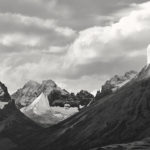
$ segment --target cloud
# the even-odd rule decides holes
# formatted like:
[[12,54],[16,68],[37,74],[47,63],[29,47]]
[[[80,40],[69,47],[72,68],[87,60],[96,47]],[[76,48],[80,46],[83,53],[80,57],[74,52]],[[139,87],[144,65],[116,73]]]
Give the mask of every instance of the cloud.
[[118,22],[111,25],[102,27],[100,26],[89,28],[80,32],[78,37],[72,44],[69,49],[67,58],[69,59],[70,63],[64,63],[64,66],[72,68],[74,66],[86,65],[97,62],[101,63],[105,63],[109,62],[110,63],[116,59],[119,58],[124,57],[127,61],[129,57],[133,58],[133,59],[138,56],[145,55],[147,51],[142,49],[146,49],[146,48],[150,41],[150,33],[149,35],[150,29],[150,12],[149,8],[150,6],[150,2],[146,2],[148,3],[137,5],[137,6],[136,10],[131,11],[129,15],[126,16],[121,18]]
[[42,50],[43,53],[50,54],[65,54],[67,51],[69,46],[68,45],[63,47],[55,46],[51,46],[47,49]]
[[[58,26],[56,20],[54,19],[42,19],[42,18],[26,16],[21,14],[15,13],[14,14],[10,13],[0,13],[0,25],[1,23],[0,32],[0,52],[7,53],[11,52],[12,53],[16,52],[31,51],[39,51],[39,52],[44,50],[48,51],[51,46],[53,50],[54,48],[52,47],[66,47],[66,44],[74,39],[76,35],[76,31],[72,30],[71,28]],[[56,50],[52,52],[58,54],[58,50],[54,49]],[[60,48],[63,49],[65,48]]]
[[40,43],[40,39],[37,37],[31,36],[33,37],[29,36],[20,34],[15,33],[17,34],[6,34],[0,35],[0,44],[1,44],[5,46],[19,45],[17,44],[22,45],[29,46],[33,47],[31,46],[36,46]]
[[4,13],[0,13],[0,19],[3,24],[6,23],[10,23],[10,22],[17,25],[20,24],[18,25],[23,25],[25,27],[30,27],[39,28],[45,30],[53,30],[57,33],[63,36],[73,36],[75,35],[75,31],[73,29],[66,27],[61,27],[57,25],[55,20],[53,19],[43,19],[35,17],[31,17],[19,14]]

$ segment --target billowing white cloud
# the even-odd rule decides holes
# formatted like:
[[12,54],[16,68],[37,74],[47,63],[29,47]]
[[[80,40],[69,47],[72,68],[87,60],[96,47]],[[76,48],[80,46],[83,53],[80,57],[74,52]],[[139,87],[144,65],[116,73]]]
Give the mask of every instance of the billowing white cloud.
[[93,27],[89,28],[80,32],[78,37],[73,43],[70,47],[69,51],[68,52],[68,58],[71,62],[64,65],[68,67],[72,66],[88,64],[95,62],[110,62],[120,57],[124,57],[124,58],[141,56],[146,54],[146,50],[144,51],[149,43],[150,41],[150,7],[150,2],[148,2],[143,4],[137,5],[137,8],[129,13],[130,14],[126,16],[121,18],[118,22],[113,24],[109,26],[99,27],[101,26]]

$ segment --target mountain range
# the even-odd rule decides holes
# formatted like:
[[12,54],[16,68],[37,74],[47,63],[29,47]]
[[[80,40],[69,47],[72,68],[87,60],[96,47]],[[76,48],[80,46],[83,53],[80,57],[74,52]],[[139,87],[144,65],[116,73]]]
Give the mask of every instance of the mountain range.
[[[9,104],[5,106],[3,110],[0,111],[0,147],[2,144],[3,149],[16,150],[70,150],[68,149],[77,150],[131,150],[135,149],[146,150],[150,149],[150,102],[149,103],[150,95],[150,75],[149,77],[150,69],[150,65],[145,67],[138,73],[132,73],[136,75],[127,80],[126,83],[116,89],[118,90],[113,90],[109,93],[99,98],[89,105],[89,106],[82,109],[77,113],[66,119],[52,126],[47,128],[43,128],[31,120],[22,113],[20,111],[13,100],[9,101]],[[118,80],[115,82],[118,83]]]
[[41,84],[35,81],[30,80],[21,88],[11,95],[11,98],[14,99],[16,104],[18,108],[21,108],[29,105],[42,93],[44,93],[47,97],[51,106],[57,106],[64,107],[65,104],[69,104],[72,107],[77,107],[80,105],[84,106],[88,105],[91,100],[93,100],[94,96],[87,91],[83,90],[82,90],[75,95],[74,93],[70,93],[66,90],[65,89],[61,89],[54,81],[50,80],[43,80]]

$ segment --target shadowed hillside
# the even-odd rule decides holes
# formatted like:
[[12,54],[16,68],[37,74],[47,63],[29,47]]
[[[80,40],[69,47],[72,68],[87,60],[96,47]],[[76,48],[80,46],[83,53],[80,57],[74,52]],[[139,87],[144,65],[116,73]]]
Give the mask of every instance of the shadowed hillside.
[[[19,111],[16,107],[14,102],[12,101],[11,101],[6,105],[5,106],[3,110],[0,110],[0,149],[3,150],[17,149],[20,144],[20,141],[24,139],[24,138],[27,134],[31,134],[37,132],[37,130],[41,130],[42,128],[29,119]],[[23,146],[22,144],[21,146]]]

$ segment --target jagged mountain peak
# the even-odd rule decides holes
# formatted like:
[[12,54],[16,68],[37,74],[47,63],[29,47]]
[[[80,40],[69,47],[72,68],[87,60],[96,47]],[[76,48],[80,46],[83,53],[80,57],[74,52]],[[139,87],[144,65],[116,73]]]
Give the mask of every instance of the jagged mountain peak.
[[107,80],[105,84],[102,86],[102,92],[109,89],[110,90],[114,91],[119,88],[126,84],[128,82],[132,79],[137,75],[137,72],[132,70],[133,71],[129,71],[127,72],[123,75],[116,75],[109,80]]
[[51,97],[49,96],[53,90],[57,90],[60,91],[61,94],[66,95],[69,93],[64,91],[66,90],[63,90],[59,87],[57,85],[53,80],[43,80],[41,84],[35,81],[31,80],[27,82],[23,87],[19,89],[13,94],[12,93],[12,98],[16,100],[15,101],[17,105],[19,108],[30,105],[41,93],[44,93],[46,96]]
[[95,99],[96,100],[101,99],[101,98],[110,94],[116,91],[128,83],[137,76],[137,72],[133,70],[127,72],[123,75],[114,75],[113,77],[106,81],[104,85],[103,86],[102,84],[101,91],[97,91],[97,93]]

